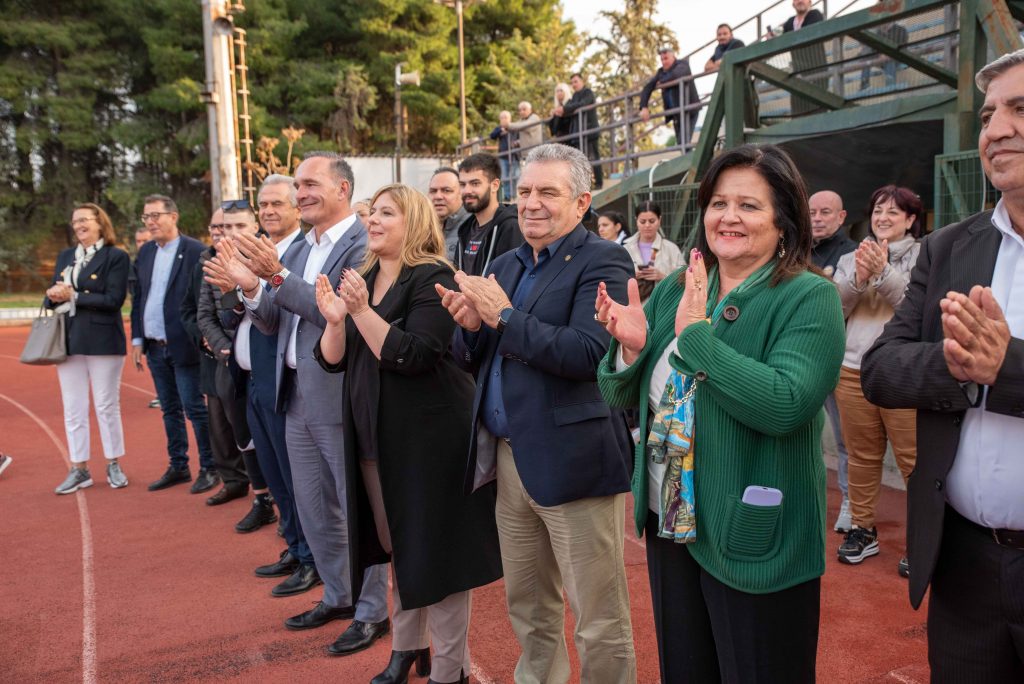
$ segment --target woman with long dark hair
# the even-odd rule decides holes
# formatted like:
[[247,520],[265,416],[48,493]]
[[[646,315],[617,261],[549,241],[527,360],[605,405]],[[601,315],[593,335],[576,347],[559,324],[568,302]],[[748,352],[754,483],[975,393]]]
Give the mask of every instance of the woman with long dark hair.
[[633,260],[642,301],[646,301],[658,282],[683,265],[685,260],[678,246],[664,237],[661,224],[662,209],[655,201],[646,200],[639,203],[635,211],[635,219],[636,233],[626,240],[623,245]]
[[628,303],[613,302],[600,284],[595,315],[614,338],[597,376],[603,396],[613,407],[639,407],[640,426],[633,483],[637,535],[645,535],[662,682],[755,681],[814,682],[819,617],[820,577],[824,573],[825,469],[821,454],[822,402],[836,384],[844,339],[840,301],[832,282],[810,271],[811,230],[805,186],[794,164],[779,147],[746,145],[722,154],[711,165],[697,193],[704,226],[688,264],[660,281],[644,308],[635,281],[630,281]]

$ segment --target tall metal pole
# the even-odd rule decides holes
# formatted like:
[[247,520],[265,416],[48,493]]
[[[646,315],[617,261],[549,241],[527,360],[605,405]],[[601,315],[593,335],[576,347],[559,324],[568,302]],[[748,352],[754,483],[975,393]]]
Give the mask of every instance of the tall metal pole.
[[459,70],[460,86],[460,103],[461,125],[461,141],[464,145],[468,141],[467,130],[466,95],[465,76],[465,58],[464,35],[463,8],[463,0],[455,0],[455,6],[457,15],[458,33]]
[[402,125],[401,86],[401,64],[395,65],[395,94],[394,117],[396,138],[394,158],[395,156],[395,183],[401,183],[401,167]]
[[238,155],[235,132],[235,95],[232,85],[232,42],[233,26],[226,0],[201,0],[203,12],[204,48],[206,71],[206,89],[203,95],[208,107],[208,114],[211,168],[211,193],[212,206],[215,210],[223,200],[241,198]]

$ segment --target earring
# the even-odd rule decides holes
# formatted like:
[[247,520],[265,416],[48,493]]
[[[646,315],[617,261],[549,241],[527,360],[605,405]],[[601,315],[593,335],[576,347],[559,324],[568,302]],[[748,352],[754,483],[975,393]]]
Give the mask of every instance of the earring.
[[777,253],[777,257],[781,259],[786,256],[786,251],[784,241],[784,236],[780,236]]

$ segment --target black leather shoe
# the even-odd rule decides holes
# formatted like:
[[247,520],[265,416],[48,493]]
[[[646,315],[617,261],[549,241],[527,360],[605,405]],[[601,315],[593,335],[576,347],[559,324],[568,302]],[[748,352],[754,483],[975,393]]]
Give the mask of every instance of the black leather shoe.
[[355,606],[333,607],[319,601],[313,609],[287,619],[285,623],[286,628],[293,630],[301,630],[317,628],[322,626],[333,620],[341,620],[353,618],[355,614]]
[[284,577],[290,575],[299,568],[299,561],[292,555],[287,548],[280,555],[279,560],[273,563],[257,567],[254,572],[256,576],[265,578]]
[[291,576],[276,586],[271,591],[271,595],[275,597],[281,597],[294,595],[306,592],[318,585],[323,583],[314,565],[300,565]]
[[177,469],[169,467],[159,479],[151,483],[147,487],[148,491],[155,491],[164,489],[180,483],[186,483],[192,480],[190,472],[187,468],[183,469]]
[[428,679],[428,684],[469,684],[469,678],[464,672],[460,670],[460,675],[459,679],[452,683],[442,683],[437,681],[433,679]]
[[217,506],[239,498],[245,497],[249,489],[248,484],[233,483],[226,484],[216,493],[207,499],[205,503],[209,506]]
[[366,623],[359,620],[353,620],[349,626],[335,642],[326,648],[330,655],[343,656],[361,651],[369,647],[378,639],[389,633],[390,629],[390,621],[386,619],[377,623]]
[[409,651],[392,651],[389,663],[385,670],[372,679],[370,684],[407,684],[409,671],[415,661],[418,676],[423,677],[430,674],[430,652],[429,648]]
[[220,481],[220,477],[215,471],[205,468],[201,468],[189,492],[195,494],[202,493],[211,490]]
[[274,509],[273,502],[269,497],[257,497],[253,502],[252,507],[243,519],[236,524],[235,528],[237,533],[250,533],[257,530],[263,526],[277,522],[278,519]]

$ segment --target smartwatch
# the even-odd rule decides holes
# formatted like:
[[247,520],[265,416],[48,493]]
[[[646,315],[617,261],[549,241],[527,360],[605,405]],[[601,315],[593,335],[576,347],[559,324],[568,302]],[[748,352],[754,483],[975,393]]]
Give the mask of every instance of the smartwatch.
[[496,331],[499,333],[503,332],[508,323],[512,313],[514,312],[514,308],[510,307],[507,307],[501,310],[496,327]]
[[270,284],[275,288],[280,287],[284,280],[290,273],[287,268],[282,268],[281,271],[271,276],[270,280]]

